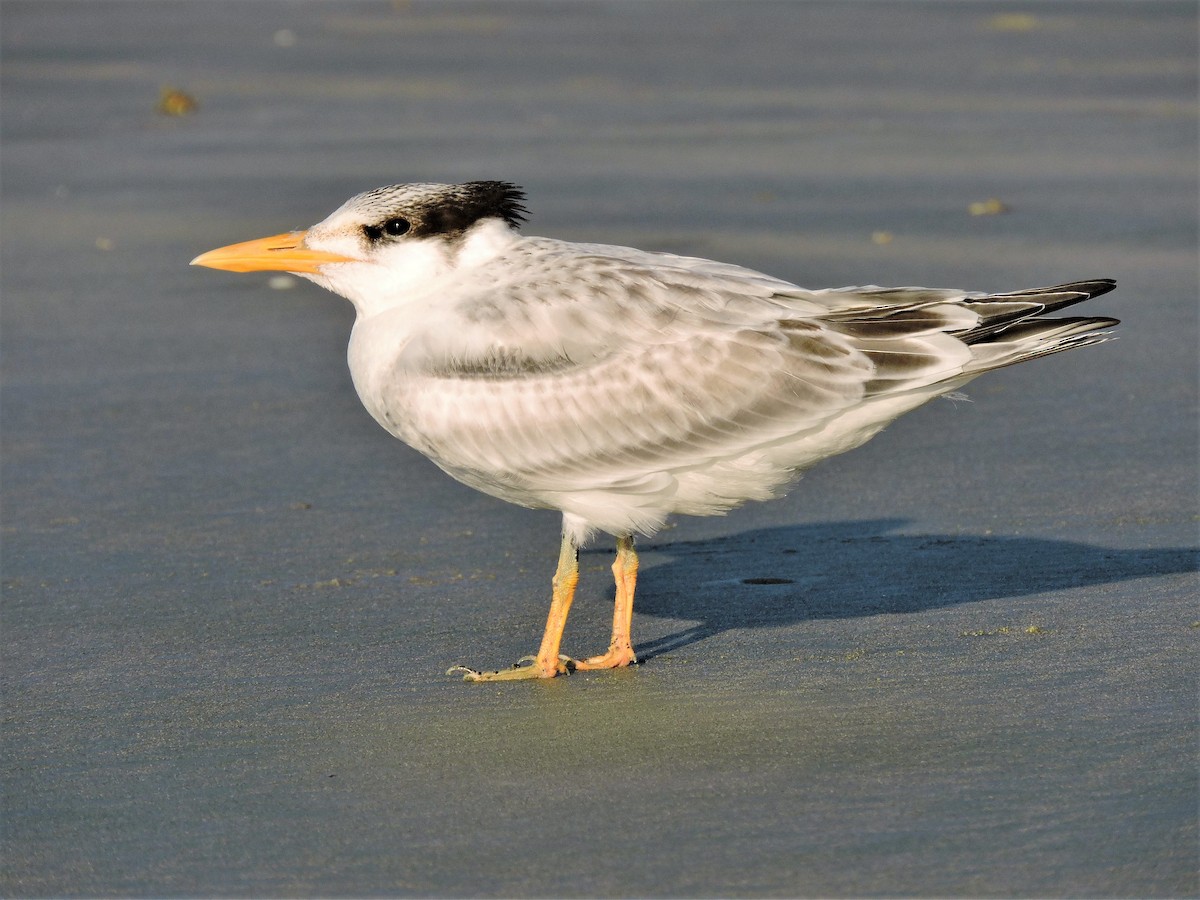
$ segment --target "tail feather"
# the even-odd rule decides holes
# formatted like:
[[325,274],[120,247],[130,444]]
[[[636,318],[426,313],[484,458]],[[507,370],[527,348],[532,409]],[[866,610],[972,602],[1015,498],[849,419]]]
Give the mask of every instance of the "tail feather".
[[869,394],[902,392],[952,382],[962,376],[969,378],[989,370],[1107,340],[1107,330],[1119,321],[1108,317],[1046,317],[1054,312],[1114,290],[1114,280],[1096,279],[1013,292],[989,294],[910,288],[858,288],[836,292],[842,305],[823,317],[824,323],[852,339],[857,347],[869,356],[877,371],[867,389]]
[[1006,366],[1075,348],[1104,342],[1112,338],[1110,333],[1103,330],[1119,324],[1119,320],[1103,317],[1071,317],[1054,319],[1028,319],[1004,329],[971,346],[976,361],[967,370],[979,372]]
[[[973,344],[985,341],[999,334],[1010,335],[1017,323],[1044,321],[1040,317],[1109,292],[1115,288],[1116,282],[1110,279],[1096,279],[1008,293],[972,297],[963,301],[963,305],[971,309],[981,317],[978,325],[957,336],[966,343]],[[1110,321],[1104,327],[1117,323]]]

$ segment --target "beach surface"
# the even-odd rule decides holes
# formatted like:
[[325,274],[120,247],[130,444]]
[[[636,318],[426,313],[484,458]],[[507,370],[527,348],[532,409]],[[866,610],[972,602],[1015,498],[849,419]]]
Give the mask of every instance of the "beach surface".
[[[1194,3],[551,3],[3,2],[0,206],[3,725],[0,896],[477,896],[482,897],[1197,896],[1197,777],[1197,11]],[[785,499],[710,519],[680,519],[644,542],[634,633],[643,665],[537,683],[469,685],[444,674],[449,666],[502,667],[537,649],[557,551],[558,515],[510,506],[461,486],[379,428],[357,402],[345,363],[350,305],[295,277],[190,269],[191,258],[216,246],[311,225],[356,192],[392,182],[508,179],[528,190],[529,232],[735,261],[812,288],[873,283],[998,291],[1110,276],[1120,287],[1082,312],[1120,318],[1119,340],[993,373],[968,386],[969,402],[938,400],[903,418],[866,446],[813,468]],[[577,656],[602,650],[611,613],[611,542],[599,539],[581,556],[583,581],[563,649]]]

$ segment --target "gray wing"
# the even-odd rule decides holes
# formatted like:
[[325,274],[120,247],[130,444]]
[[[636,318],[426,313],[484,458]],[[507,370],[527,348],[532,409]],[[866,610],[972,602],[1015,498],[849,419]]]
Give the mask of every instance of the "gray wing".
[[[604,495],[659,511],[710,512],[770,495],[798,469],[860,443],[907,409],[955,387],[982,370],[1054,350],[1068,335],[1046,340],[1039,315],[1099,292],[1098,283],[1003,295],[871,287],[812,292],[754,272],[702,261],[630,252],[632,258],[582,248],[565,257],[543,250],[513,274],[457,301],[454,323],[409,344],[397,366],[407,372],[404,396],[394,398],[393,430],[461,480],[514,502],[568,508],[568,499],[592,496],[591,519],[599,520]],[[1070,334],[1087,335],[1102,320],[1061,320]]]

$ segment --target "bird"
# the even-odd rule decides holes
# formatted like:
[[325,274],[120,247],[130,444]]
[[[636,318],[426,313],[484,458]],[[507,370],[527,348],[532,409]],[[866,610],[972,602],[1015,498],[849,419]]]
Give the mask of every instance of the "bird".
[[[618,669],[638,663],[630,630],[639,563],[634,537],[653,535],[671,515],[717,516],[748,502],[779,498],[811,465],[864,443],[898,417],[990,370],[1105,341],[1118,319],[1052,315],[1115,288],[1111,278],[1001,293],[872,285],[812,290],[738,265],[663,252],[524,235],[526,193],[504,180],[453,184],[415,183],[383,186],[354,196],[315,226],[203,252],[191,264],[236,272],[293,272],[351,301],[356,313],[348,348],[349,370],[359,398],[376,422],[460,482],[512,504],[561,512],[562,530],[547,622],[537,653],[490,672],[457,665],[449,671],[476,682],[553,678],[579,670]],[[578,550],[599,530],[615,537],[613,628],[608,650],[578,659],[561,653],[563,633],[579,579]]]

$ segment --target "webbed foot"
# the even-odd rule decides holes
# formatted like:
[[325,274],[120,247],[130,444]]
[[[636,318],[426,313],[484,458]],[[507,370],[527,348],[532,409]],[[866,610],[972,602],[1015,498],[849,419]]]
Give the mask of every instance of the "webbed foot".
[[463,680],[469,682],[481,682],[510,680],[547,679],[570,674],[576,666],[575,661],[565,656],[560,656],[555,663],[542,665],[534,656],[526,656],[508,669],[496,671],[477,671],[462,665],[451,667],[446,675],[463,673]]
[[636,665],[638,661],[631,646],[610,646],[609,650],[603,654],[586,658],[582,660],[574,661],[574,668],[580,670],[592,670],[618,668]]

